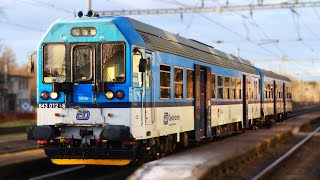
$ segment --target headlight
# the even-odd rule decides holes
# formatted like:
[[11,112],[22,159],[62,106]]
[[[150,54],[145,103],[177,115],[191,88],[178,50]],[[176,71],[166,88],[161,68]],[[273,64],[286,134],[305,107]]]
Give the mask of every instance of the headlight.
[[114,95],[115,94],[111,91],[107,91],[105,94],[106,98],[109,99],[113,99]]
[[56,100],[58,97],[58,93],[56,92],[51,92],[50,94],[50,98],[54,100]]
[[49,97],[49,93],[46,91],[42,91],[40,94],[40,98],[44,100],[47,100]]
[[122,90],[118,90],[115,94],[117,95],[115,95],[117,99],[122,100],[123,99],[125,95],[123,91]]

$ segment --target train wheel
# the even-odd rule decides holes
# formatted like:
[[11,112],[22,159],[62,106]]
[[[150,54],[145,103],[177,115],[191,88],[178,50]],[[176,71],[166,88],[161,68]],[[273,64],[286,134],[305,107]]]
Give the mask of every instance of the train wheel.
[[168,148],[168,153],[170,153],[174,152],[174,151],[176,147],[176,139],[173,135],[169,135],[168,138],[169,143]]
[[189,138],[187,132],[185,132],[181,134],[180,138],[180,142],[181,146],[185,148],[189,146]]
[[271,120],[270,120],[269,116],[266,116],[265,119],[264,126],[267,128],[271,128],[272,124]]
[[132,163],[133,166],[139,166],[147,162],[148,162],[148,158],[146,149],[146,145],[145,142],[141,141],[139,141],[138,144],[138,146],[135,157],[135,161],[133,162]]
[[283,122],[283,114],[281,114],[283,113],[279,114],[279,122]]

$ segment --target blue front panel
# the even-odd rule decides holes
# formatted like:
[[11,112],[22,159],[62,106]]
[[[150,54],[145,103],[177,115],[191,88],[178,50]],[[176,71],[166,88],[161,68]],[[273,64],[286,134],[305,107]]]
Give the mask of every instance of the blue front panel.
[[73,102],[78,103],[92,103],[93,101],[93,97],[92,99],[93,93],[92,88],[92,84],[78,84],[80,85],[75,85],[74,88],[73,98]]

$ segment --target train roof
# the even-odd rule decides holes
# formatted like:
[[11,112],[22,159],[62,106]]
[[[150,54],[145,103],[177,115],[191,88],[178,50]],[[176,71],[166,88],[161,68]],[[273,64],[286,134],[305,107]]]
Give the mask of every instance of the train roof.
[[291,81],[288,77],[274,73],[275,72],[264,70],[265,69],[260,69],[263,75],[267,77],[273,78],[286,81],[288,82],[292,82]]
[[182,37],[147,24],[141,22],[130,18],[126,18],[134,28],[140,35],[144,39],[146,48],[152,50],[156,50],[173,54],[200,61],[201,62],[208,63],[227,68],[258,75],[258,73],[254,66],[247,60],[235,56],[218,50],[213,47],[197,41],[188,39]]

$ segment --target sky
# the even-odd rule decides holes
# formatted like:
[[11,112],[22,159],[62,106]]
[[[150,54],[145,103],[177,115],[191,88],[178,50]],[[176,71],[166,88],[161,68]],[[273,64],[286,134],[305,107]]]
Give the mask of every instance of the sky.
[[[320,7],[314,7],[310,8],[280,9],[272,10],[261,10],[253,11],[251,15],[249,11],[216,13],[167,14],[163,15],[140,15],[130,16],[133,18],[187,38],[196,40],[210,45],[224,52],[240,56],[249,60],[258,67],[289,75],[293,79],[316,81],[320,81],[320,59],[319,55],[320,45]],[[10,47],[14,51],[18,63],[23,64],[27,62],[28,56],[32,51],[36,50],[38,43],[51,24],[62,17],[71,17],[80,10],[87,11],[87,0],[0,0],[0,44]],[[104,10],[143,9],[168,8],[177,8],[201,6],[202,0],[137,0],[123,1],[117,0],[92,0],[92,9],[98,11]],[[213,7],[226,5],[226,0],[203,0],[205,7]],[[255,4],[258,0],[229,0],[229,6]],[[278,1],[274,0],[264,0],[265,4],[271,3],[292,2],[282,0]]]

